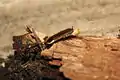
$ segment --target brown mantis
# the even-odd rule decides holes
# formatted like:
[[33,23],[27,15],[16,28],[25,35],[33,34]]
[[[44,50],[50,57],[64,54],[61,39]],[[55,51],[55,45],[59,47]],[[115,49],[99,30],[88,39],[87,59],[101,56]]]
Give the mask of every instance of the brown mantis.
[[73,26],[72,28],[68,28],[57,33],[53,35],[48,37],[47,35],[44,39],[44,42],[42,42],[35,32],[35,31],[32,27],[32,29],[28,26],[27,25],[26,30],[28,33],[33,33],[34,36],[32,36],[36,41],[39,45],[40,44],[42,49],[48,48],[48,47],[58,41],[66,38],[70,36],[71,36],[74,31]]

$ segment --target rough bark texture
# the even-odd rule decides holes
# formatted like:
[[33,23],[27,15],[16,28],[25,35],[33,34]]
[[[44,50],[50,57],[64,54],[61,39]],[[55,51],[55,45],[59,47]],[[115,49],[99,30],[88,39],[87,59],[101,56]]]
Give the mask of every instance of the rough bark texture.
[[120,45],[120,39],[114,38],[96,37],[71,37],[71,38],[59,42],[54,44],[51,48],[46,50],[42,52],[42,55],[46,55],[53,56],[58,58],[62,58],[63,60],[63,65],[60,70],[64,72],[65,76],[66,76],[73,80],[120,80]]

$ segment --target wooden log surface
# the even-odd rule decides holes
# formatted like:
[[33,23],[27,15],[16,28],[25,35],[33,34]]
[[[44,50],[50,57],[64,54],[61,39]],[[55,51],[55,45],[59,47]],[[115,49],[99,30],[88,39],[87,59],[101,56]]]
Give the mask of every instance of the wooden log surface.
[[56,43],[49,49],[44,50],[42,53],[42,55],[52,56],[56,58],[62,58],[63,64],[63,66],[59,69],[64,72],[65,76],[68,77],[73,80],[120,80],[120,39],[114,38],[96,37],[74,37],[66,40],[60,41]]

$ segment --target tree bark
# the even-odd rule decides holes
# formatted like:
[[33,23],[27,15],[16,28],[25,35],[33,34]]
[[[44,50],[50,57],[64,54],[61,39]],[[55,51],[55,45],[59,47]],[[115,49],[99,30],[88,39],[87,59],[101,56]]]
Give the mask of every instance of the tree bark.
[[64,72],[65,76],[66,76],[73,80],[120,80],[120,60],[120,39],[114,38],[96,37],[89,37],[85,36],[87,37],[72,37],[65,40],[60,41],[56,43],[49,49],[45,50],[41,53],[42,55],[53,56],[55,58],[62,58],[62,60],[63,66],[59,69]]

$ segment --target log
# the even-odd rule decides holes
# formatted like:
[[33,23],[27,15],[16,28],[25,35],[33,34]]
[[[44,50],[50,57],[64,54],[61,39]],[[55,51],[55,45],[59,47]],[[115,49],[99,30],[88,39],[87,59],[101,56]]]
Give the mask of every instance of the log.
[[[120,67],[119,69],[120,63],[120,58],[119,60],[120,54],[120,38],[118,37],[113,37],[111,38],[99,36],[73,36],[73,34],[71,34],[75,31],[71,28],[70,30],[68,29],[62,31],[52,36],[45,39],[46,40],[42,42],[38,40],[36,40],[38,38],[35,32],[23,35],[21,36],[24,36],[19,39],[16,37],[13,38],[14,45],[13,46],[14,50],[18,52],[16,53],[20,53],[15,59],[20,58],[18,57],[22,58],[20,60],[21,64],[20,65],[24,70],[22,72],[23,75],[25,75],[24,72],[26,69],[33,71],[28,71],[28,73],[35,72],[37,73],[32,73],[33,77],[27,77],[29,76],[26,77],[32,79],[43,78],[43,80],[44,80],[44,76],[46,78],[58,80],[104,80],[120,80],[120,71],[119,73]],[[20,70],[19,66],[18,62],[18,70],[13,70],[13,69],[11,66],[12,72],[16,74],[16,73],[12,71],[18,71]],[[19,72],[17,77],[16,75],[16,77],[20,79],[21,73]],[[39,47],[36,43],[40,44],[41,47]],[[28,40],[30,40],[29,45],[28,44]],[[46,69],[44,70],[43,71],[43,66]],[[14,79],[14,74],[11,74],[13,77]],[[11,65],[14,66],[16,68],[14,64]],[[16,62],[15,60],[12,62]],[[30,32],[30,30],[27,31]],[[38,53],[39,57],[37,55]],[[37,78],[32,78],[35,77]]]
[[82,36],[80,37],[69,37],[68,39],[60,41],[56,43],[49,49],[44,50],[41,54],[44,55],[51,56],[55,58],[62,58],[62,61],[63,65],[60,69],[63,73],[64,71],[65,76],[73,80],[120,80],[120,45],[120,39],[116,38],[99,37],[93,36]]

